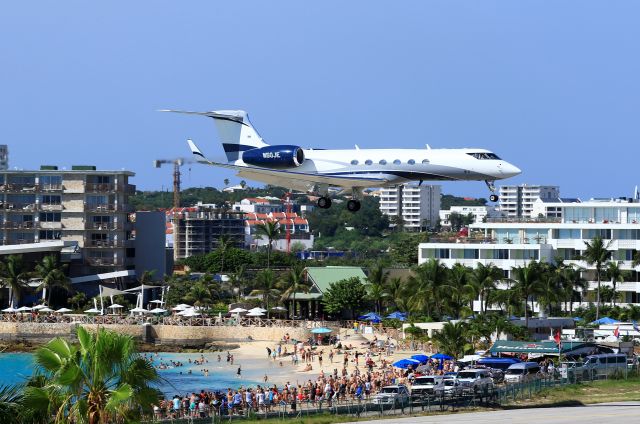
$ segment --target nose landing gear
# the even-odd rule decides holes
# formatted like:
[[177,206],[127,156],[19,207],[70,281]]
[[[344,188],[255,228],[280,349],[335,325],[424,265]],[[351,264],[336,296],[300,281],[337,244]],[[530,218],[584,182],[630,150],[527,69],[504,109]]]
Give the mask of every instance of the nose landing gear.
[[491,180],[485,180],[485,182],[492,194],[489,197],[490,201],[493,202],[498,202],[499,200],[499,196],[495,194],[496,191],[495,182]]

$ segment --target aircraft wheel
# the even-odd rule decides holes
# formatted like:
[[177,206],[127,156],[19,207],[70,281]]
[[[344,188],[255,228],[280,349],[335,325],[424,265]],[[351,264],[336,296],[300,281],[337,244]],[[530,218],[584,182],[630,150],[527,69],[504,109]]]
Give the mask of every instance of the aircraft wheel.
[[489,198],[491,202],[497,202],[499,200],[499,196],[494,194],[490,195],[490,198]]
[[323,197],[325,196],[321,197],[320,197],[317,202],[317,206],[322,209],[326,209],[330,208],[332,203],[330,198],[328,197]]
[[361,209],[361,205],[360,201],[356,200],[349,200],[347,203],[347,209],[351,212],[356,212]]

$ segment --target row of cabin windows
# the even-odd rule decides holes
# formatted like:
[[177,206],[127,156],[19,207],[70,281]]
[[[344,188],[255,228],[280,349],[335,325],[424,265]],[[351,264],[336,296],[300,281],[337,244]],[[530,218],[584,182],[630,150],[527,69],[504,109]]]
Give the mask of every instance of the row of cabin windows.
[[[413,165],[417,162],[413,159],[409,159],[406,164]],[[373,161],[369,159],[368,159],[363,163],[366,165],[372,165]],[[401,165],[401,160],[397,159],[393,161],[393,164],[397,165]],[[359,161],[355,159],[351,161],[351,165],[358,165]],[[378,162],[381,165],[387,165],[387,161],[383,159]],[[423,164],[427,164],[430,162],[427,158],[421,161]]]

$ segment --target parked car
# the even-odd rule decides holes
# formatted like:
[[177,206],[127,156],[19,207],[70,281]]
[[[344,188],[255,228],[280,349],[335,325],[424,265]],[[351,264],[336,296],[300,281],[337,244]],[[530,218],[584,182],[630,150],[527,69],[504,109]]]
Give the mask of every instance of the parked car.
[[463,388],[459,380],[455,378],[446,378],[442,380],[442,384],[434,389],[434,393],[436,397],[439,396],[453,396],[462,394]]
[[411,387],[411,394],[412,398],[417,398],[425,396],[434,394],[434,389],[438,387],[442,386],[442,382],[444,378],[441,376],[420,376],[416,377]]
[[402,384],[396,385],[384,386],[379,393],[375,394],[372,398],[372,403],[377,404],[393,404],[400,405],[409,403],[410,392],[406,385]]
[[541,370],[539,364],[535,362],[520,362],[512,365],[507,369],[506,374],[504,378],[507,384],[512,383],[518,383],[527,382],[539,377],[540,372]]
[[470,389],[475,392],[482,391],[486,389],[490,389],[495,386],[488,370],[486,369],[474,368],[476,369],[469,369],[458,372],[458,380],[464,389]]
[[582,366],[577,370],[582,371],[583,378],[588,379],[593,379],[600,375],[611,375],[617,373],[626,373],[628,369],[627,358],[626,354],[599,354],[595,355],[590,355],[585,358]]

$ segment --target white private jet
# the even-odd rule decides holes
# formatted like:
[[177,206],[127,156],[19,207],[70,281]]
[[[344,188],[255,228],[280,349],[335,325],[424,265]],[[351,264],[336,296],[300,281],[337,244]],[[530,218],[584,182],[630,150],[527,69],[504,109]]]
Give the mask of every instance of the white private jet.
[[356,145],[354,149],[307,149],[294,145],[267,145],[253,127],[246,112],[238,110],[225,110],[206,112],[195,112],[172,110],[162,111],[199,115],[212,118],[217,126],[224,151],[228,160],[226,164],[209,160],[192,141],[188,140],[189,147],[197,162],[209,165],[235,170],[240,177],[296,190],[320,195],[317,206],[325,209],[331,207],[331,200],[328,194],[330,186],[352,191],[352,198],[347,203],[347,210],[355,212],[360,209],[360,197],[364,188],[393,186],[412,181],[444,181],[484,180],[492,193],[490,199],[494,202],[498,200],[495,190],[494,181],[511,177],[520,174],[521,170],[486,149],[432,149],[427,145],[425,149],[361,149]]

